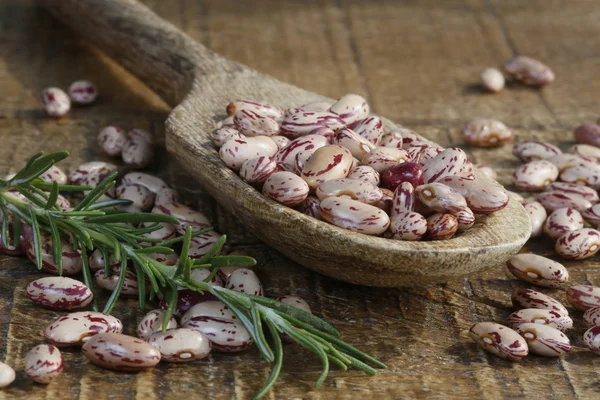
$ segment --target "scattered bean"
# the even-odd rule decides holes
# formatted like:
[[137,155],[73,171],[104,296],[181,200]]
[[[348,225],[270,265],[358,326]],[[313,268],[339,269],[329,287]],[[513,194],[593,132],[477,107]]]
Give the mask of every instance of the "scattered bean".
[[491,166],[479,164],[474,167],[481,172],[489,178],[493,180],[497,180],[497,174],[494,168],[491,167]]
[[160,330],[153,334],[148,339],[149,343],[160,351],[161,355],[161,360],[171,362],[187,362],[205,358],[210,354],[211,348],[211,343],[207,337],[202,333],[198,331],[186,328],[172,329],[166,331],[164,336]]
[[583,218],[579,212],[575,210],[567,208],[561,208],[552,212],[545,221],[544,226],[544,233],[553,240],[556,240],[565,233],[574,231],[583,228],[584,224]]
[[10,386],[10,385],[15,379],[16,375],[14,369],[8,365],[2,362],[0,362],[0,388],[4,388]]
[[547,188],[548,191],[567,193],[578,195],[585,198],[593,204],[597,203],[600,200],[597,191],[589,187],[565,182],[552,182]]
[[58,376],[62,372],[64,365],[64,359],[58,348],[52,345],[40,344],[31,349],[25,358],[25,374],[32,380],[38,383],[44,384],[48,384]]
[[[62,259],[62,275],[73,275],[82,271],[82,261],[80,255],[69,242],[64,241],[61,243]],[[58,274],[58,266],[54,261],[51,235],[41,232],[42,258],[42,268],[49,273]],[[35,251],[33,247],[33,242],[28,242],[24,244],[26,248],[26,255],[32,262],[36,263]]]
[[529,57],[523,56],[515,56],[504,63],[504,69],[507,74],[514,79],[521,82],[526,85],[531,86],[541,86],[554,81],[555,75],[551,69],[539,61]]
[[367,117],[370,111],[369,105],[363,97],[353,94],[348,94],[343,96],[335,103],[330,107],[329,111],[339,116],[345,125],[353,124],[351,123],[362,120]]
[[550,357],[558,357],[568,352],[573,348],[568,337],[559,330],[547,325],[532,323],[526,323],[518,326],[515,329],[527,342],[530,352],[543,356]]
[[600,355],[600,326],[593,326],[586,331],[583,336],[583,340],[586,346],[593,352],[598,355]]
[[474,146],[481,147],[497,147],[513,141],[514,135],[514,131],[498,120],[486,118],[488,119],[478,119],[468,122],[463,130],[463,136],[466,142]]
[[92,103],[96,100],[98,93],[96,86],[92,82],[84,80],[80,80],[72,83],[70,86],[68,91],[70,99],[74,104],[87,105]]
[[566,294],[567,301],[573,306],[578,309],[584,311],[593,308],[600,307],[600,287],[596,287],[591,285],[576,285],[568,288]]
[[[149,337],[154,333],[162,330],[162,326],[165,314],[165,310],[161,310],[153,310],[149,312],[144,316],[140,322],[137,327],[137,335],[142,339],[148,341]],[[174,317],[172,315],[167,324],[166,329],[173,329],[177,328],[177,323]]]
[[237,321],[229,319],[206,316],[198,316],[191,319],[183,325],[186,328],[198,331],[206,335],[212,344],[212,348],[217,351],[224,352],[237,352],[242,351],[253,345],[253,339],[243,325]]
[[469,333],[472,339],[481,347],[485,350],[501,358],[511,361],[517,361],[528,355],[528,347],[526,341],[515,331],[505,326],[491,322],[480,322],[471,327]]
[[600,165],[591,162],[587,162],[582,165],[578,165],[564,169],[560,175],[560,179],[565,182],[580,184],[589,186],[596,190],[600,189]]
[[[119,278],[121,267],[112,267],[108,276],[105,276],[104,268],[99,270],[94,274],[94,281],[97,286],[108,291],[114,291],[117,285]],[[127,269],[123,286],[121,291],[120,296],[134,298],[138,297],[138,285],[137,276],[135,272],[129,269]]]
[[263,296],[263,289],[261,284],[259,280],[254,271],[245,268],[241,268],[236,270],[229,276],[225,285],[226,288],[232,290],[257,296]]
[[411,241],[416,241],[421,239],[427,233],[428,225],[427,219],[422,215],[418,213],[410,211],[400,211],[391,216],[389,229],[392,239]]
[[591,145],[583,144],[576,144],[571,147],[567,152],[578,155],[585,160],[591,161],[597,163],[600,161],[600,148]]
[[544,294],[534,290],[533,289],[516,289],[511,298],[513,306],[518,309],[541,309],[554,311],[567,317],[569,314],[566,308],[558,301]]
[[541,203],[547,211],[551,212],[561,208],[570,208],[581,212],[592,207],[592,203],[588,200],[581,196],[574,194],[562,192],[542,192],[537,197],[537,201]]
[[184,235],[188,226],[192,227],[194,231],[209,227],[211,226],[210,220],[203,214],[181,203],[175,203],[159,204],[158,198],[162,190],[157,197],[157,201],[155,201],[155,206],[152,212],[155,213],[160,213],[169,215],[179,220],[180,224],[175,226],[176,230],[179,235]]
[[576,230],[566,233],[560,237],[558,239],[555,245],[555,250],[557,254],[566,259],[582,260],[590,257],[597,253],[600,248],[600,232],[594,229],[586,228]]
[[206,301],[195,305],[188,310],[181,318],[181,324],[184,325],[198,317],[209,317],[230,320],[236,320],[237,318],[233,312],[223,303],[219,301]]
[[579,156],[574,154],[562,153],[564,154],[559,154],[548,158],[545,160],[552,162],[558,168],[561,173],[567,169],[578,166],[580,167],[584,167],[590,164],[590,163]]
[[546,210],[541,203],[534,201],[530,202],[525,202],[523,205],[529,215],[530,220],[532,227],[531,238],[538,237],[542,234],[545,221],[547,217],[547,213]]
[[121,333],[123,329],[123,325],[120,320],[110,315],[91,311],[82,311],[67,314],[57,318],[48,324],[44,330],[44,338],[49,342],[59,347],[76,346],[80,346],[87,341],[95,334],[107,332]]
[[138,137],[131,137],[131,135],[124,145],[122,149],[121,155],[124,163],[133,168],[144,168],[149,165],[153,158],[154,154],[154,143]]
[[595,307],[589,308],[584,312],[583,316],[583,320],[586,325],[586,326],[591,327],[600,325],[600,305],[599,307]]
[[282,204],[292,207],[300,204],[305,200],[309,193],[309,187],[305,180],[290,172],[284,171],[279,172],[275,172],[266,179],[263,186],[263,194]]
[[501,92],[505,85],[505,79],[503,74],[498,70],[494,68],[488,68],[482,72],[481,77],[482,82],[484,87],[488,90],[492,92]]
[[513,175],[513,180],[515,184],[519,189],[529,191],[537,191],[545,189],[548,185],[557,179],[559,172],[557,167],[548,161],[542,160],[536,160],[520,166],[516,169]]
[[564,332],[573,328],[573,320],[568,316],[552,310],[538,309],[530,308],[532,309],[522,309],[511,314],[507,318],[507,322],[508,326],[514,329],[518,326],[525,323],[531,323],[550,326]]
[[329,145],[320,148],[314,153],[302,170],[301,176],[308,184],[310,189],[314,190],[323,182],[330,179],[346,177],[351,168],[352,162],[352,155],[349,150],[344,147],[337,145]]
[[510,273],[521,280],[543,287],[560,287],[569,280],[569,273],[562,264],[541,256],[533,254],[519,254],[514,256],[507,261],[507,266]]
[[45,110],[48,115],[55,118],[59,118],[65,116],[70,110],[71,102],[68,96],[65,92],[58,88],[54,87],[50,87],[43,90],[41,96],[41,100]]
[[52,309],[67,310],[84,307],[88,305],[93,298],[92,291],[82,283],[73,279],[66,277],[46,277],[32,281],[27,287],[27,295],[33,302]]
[[124,371],[138,371],[154,367],[161,359],[161,355],[158,349],[146,342],[140,339],[118,333],[100,333],[89,339],[82,347],[82,351],[88,360],[97,365],[108,369]]
[[562,154],[561,150],[557,147],[549,143],[538,141],[523,141],[519,142],[515,142],[513,146],[513,154],[526,163],[533,161],[547,159]]

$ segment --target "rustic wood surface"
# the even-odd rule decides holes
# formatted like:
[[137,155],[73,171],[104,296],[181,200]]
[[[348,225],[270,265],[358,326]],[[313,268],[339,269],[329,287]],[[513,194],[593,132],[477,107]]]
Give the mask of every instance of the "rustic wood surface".
[[[494,0],[393,2],[389,1],[225,2],[217,0],[164,2],[146,1],[154,10],[218,53],[301,87],[333,97],[352,91],[366,95],[376,112],[412,128],[443,145],[462,145],[460,125],[474,116],[498,117],[519,130],[519,138],[540,138],[558,143],[564,150],[571,144],[573,126],[598,118],[598,46],[600,10],[595,1]],[[457,282],[404,290],[370,289],[337,282],[306,270],[261,243],[186,176],[162,151],[152,169],[179,189],[186,201],[207,213],[219,231],[228,234],[235,250],[258,258],[258,273],[271,297],[293,292],[306,298],[316,313],[336,325],[345,339],[386,362],[389,368],[375,377],[334,370],[321,389],[310,389],[320,370],[319,361],[296,347],[287,345],[282,377],[269,398],[533,398],[599,398],[599,359],[583,347],[580,313],[573,312],[577,327],[569,334],[575,347],[563,360],[531,356],[519,363],[509,363],[482,352],[466,335],[471,323],[488,320],[501,321],[510,311],[510,292],[522,285],[500,268]],[[94,143],[98,129],[108,124],[146,128],[161,139],[169,108],[159,98],[112,61],[89,47],[29,1],[1,0],[0,9],[0,175],[13,171],[33,152],[67,149],[72,153],[65,169],[87,160],[105,159]],[[33,384],[22,374],[23,359],[29,348],[41,342],[41,329],[59,313],[35,307],[25,296],[25,285],[38,276],[33,265],[24,259],[1,257],[0,356],[17,370],[17,379],[13,386],[0,392],[0,398],[194,398],[249,398],[268,376],[268,364],[260,360],[256,350],[234,355],[217,354],[190,365],[166,365],[138,374],[115,373],[92,366],[75,350],[64,351],[66,366],[62,376],[48,386]],[[512,87],[497,96],[482,93],[477,83],[481,69],[498,63],[515,53],[531,55],[547,62],[557,74],[557,81],[541,91]],[[54,85],[65,87],[74,79],[91,78],[101,88],[101,99],[91,107],[74,108],[68,118],[57,121],[46,118],[36,98],[43,87]],[[507,148],[496,150],[466,149],[474,161],[496,165],[502,183],[509,184],[511,169],[518,164]],[[586,262],[567,262],[572,283],[600,284],[598,265],[594,258]],[[133,301],[123,302],[114,310],[131,333],[140,317]],[[542,238],[527,245],[526,249],[553,257],[551,244]],[[565,301],[564,290],[541,290]]]

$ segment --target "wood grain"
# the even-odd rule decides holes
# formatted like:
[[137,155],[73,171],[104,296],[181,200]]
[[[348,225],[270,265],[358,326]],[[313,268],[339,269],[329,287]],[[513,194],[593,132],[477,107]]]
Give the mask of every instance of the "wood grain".
[[[564,149],[571,144],[570,132],[575,125],[598,117],[597,84],[598,11],[594,1],[450,1],[438,2],[332,1],[282,2],[278,1],[224,2],[219,0],[162,2],[156,0],[147,4],[193,37],[219,53],[294,84],[333,97],[351,90],[368,96],[376,111],[411,127],[443,145],[462,145],[459,133],[461,123],[477,114],[498,116],[517,128],[520,138],[538,138],[555,141]],[[295,346],[285,346],[285,367],[270,399],[441,398],[528,398],[597,399],[600,359],[583,348],[580,313],[574,313],[576,328],[569,336],[576,348],[561,361],[532,356],[515,365],[490,356],[474,346],[466,332],[473,322],[489,320],[501,321],[510,311],[510,292],[521,285],[500,268],[456,282],[419,289],[372,289],[341,283],[309,271],[261,244],[183,173],[162,148],[153,170],[176,186],[188,203],[207,212],[220,231],[229,235],[236,249],[259,259],[258,273],[270,297],[293,292],[307,299],[317,314],[336,324],[345,339],[384,360],[390,368],[371,378],[358,373],[334,370],[323,386],[315,391],[310,388],[319,371],[319,362]],[[76,36],[28,1],[0,0],[0,172],[4,175],[40,148],[49,151],[67,148],[73,154],[64,167],[95,159],[106,159],[94,145],[96,132],[106,124],[148,128],[164,144],[164,126],[169,108],[137,79],[78,40]],[[69,398],[94,399],[175,398],[248,399],[266,377],[268,365],[260,360],[255,349],[239,355],[215,354],[205,360],[185,366],[165,364],[141,374],[114,373],[91,366],[77,351],[65,351],[66,369],[58,380],[47,387],[29,382],[21,371],[23,359],[29,348],[41,342],[40,329],[57,314],[31,305],[24,293],[25,284],[39,276],[29,261],[3,256],[0,261],[0,357],[17,368],[17,379],[11,388],[0,391],[0,399],[46,399]],[[545,60],[557,71],[557,81],[540,93],[515,87],[494,97],[476,92],[479,71],[512,55],[512,47]],[[45,118],[36,98],[43,87],[54,84],[64,87],[77,78],[92,78],[101,88],[101,99],[93,107],[77,108],[61,122]],[[476,161],[498,165],[502,183],[510,183],[510,170],[518,164],[508,150],[468,150]],[[586,262],[567,262],[572,284],[600,284],[597,257]],[[133,302],[122,301],[116,310],[131,334],[140,315]],[[536,239],[526,248],[554,258],[549,242]],[[443,54],[454,61],[446,67],[436,54],[450,44]],[[564,290],[545,291],[564,301]],[[256,40],[255,48],[247,48],[247,37]],[[552,113],[543,104],[543,97],[551,104]]]

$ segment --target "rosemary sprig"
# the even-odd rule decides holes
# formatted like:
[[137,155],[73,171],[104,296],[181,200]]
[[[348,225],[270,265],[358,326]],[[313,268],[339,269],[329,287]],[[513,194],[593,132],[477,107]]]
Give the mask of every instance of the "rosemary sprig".
[[[62,270],[61,241],[69,239],[82,258],[84,283],[94,290],[87,258],[89,252],[98,249],[105,259],[105,273],[109,272],[109,256],[121,262],[117,284],[102,311],[110,314],[117,301],[125,280],[128,262],[132,263],[138,278],[140,308],[144,308],[145,302],[156,297],[166,299],[168,305],[163,323],[164,331],[176,306],[178,298],[178,286],[202,293],[209,292],[229,307],[248,331],[263,358],[273,364],[272,372],[262,389],[254,397],[258,399],[265,395],[277,380],[283,361],[283,348],[280,335],[285,334],[301,346],[317,355],[324,368],[314,387],[320,386],[326,378],[331,363],[345,369],[353,367],[370,374],[377,372],[368,363],[380,368],[386,368],[381,362],[339,339],[339,332],[330,324],[311,314],[272,299],[242,293],[211,285],[210,281],[222,266],[252,266],[257,262],[251,257],[218,255],[226,239],[223,235],[205,256],[195,260],[188,257],[192,237],[207,232],[210,228],[194,232],[189,226],[184,236],[164,241],[144,238],[143,235],[158,229],[161,223],[179,224],[176,219],[167,215],[147,213],[126,213],[111,208],[128,203],[120,200],[95,203],[104,192],[115,185],[116,173],[111,175],[94,188],[44,182],[41,177],[50,167],[68,156],[67,151],[45,155],[39,153],[31,157],[24,168],[9,180],[0,180],[0,216],[2,220],[0,235],[2,245],[7,248],[18,247],[23,222],[31,227],[33,248],[38,268],[42,269],[43,233],[48,234],[52,240],[52,256],[60,274]],[[60,191],[89,192],[72,211],[62,211],[56,203]],[[178,265],[173,268],[150,258],[152,253],[173,253],[172,246],[182,244]],[[191,279],[191,269],[204,268],[211,270],[204,282]],[[149,283],[148,294],[145,285],[146,278]],[[12,247],[10,233],[12,224]]]

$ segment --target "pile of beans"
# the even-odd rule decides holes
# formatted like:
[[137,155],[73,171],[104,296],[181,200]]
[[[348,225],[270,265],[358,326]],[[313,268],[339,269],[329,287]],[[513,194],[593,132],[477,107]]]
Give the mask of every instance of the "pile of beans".
[[[114,316],[91,311],[76,311],[88,307],[93,298],[93,293],[84,283],[67,276],[51,276],[35,280],[27,286],[27,295],[34,302],[44,307],[68,312],[48,323],[43,332],[46,342],[31,349],[25,358],[25,375],[39,383],[47,384],[57,377],[64,367],[64,360],[59,349],[67,347],[81,347],[83,354],[93,363],[113,370],[136,371],[152,367],[161,362],[189,362],[207,357],[211,351],[240,352],[253,345],[252,337],[228,307],[209,293],[203,294],[179,287],[178,303],[164,336],[161,331],[166,301],[161,301],[158,309],[152,310],[141,319],[137,328],[138,338],[123,334],[123,323]],[[183,235],[188,225],[197,230],[211,225],[206,216],[179,202],[177,193],[158,177],[139,172],[131,172],[124,175],[119,186],[105,195],[106,199],[114,197],[133,201],[129,209],[167,214],[179,220],[181,225],[163,224],[161,229],[145,235],[164,240]],[[44,175],[44,180],[95,186],[117,168],[113,165],[101,162],[84,163],[74,169],[69,176],[56,166]],[[263,287],[253,270],[232,266],[220,269],[210,284],[263,297]],[[104,273],[105,263],[101,252],[97,250],[89,256],[90,269],[95,270],[94,280],[97,286],[109,291],[114,291],[122,263],[112,260],[110,275]],[[74,275],[82,271],[82,259],[67,240],[62,245],[63,275]],[[205,255],[221,236],[216,231],[193,237],[189,257],[196,259]],[[57,267],[53,262],[51,237],[44,235],[42,245],[43,270],[57,275]],[[121,297],[138,297],[138,284],[136,273],[129,265]],[[25,227],[21,247],[10,254],[25,254],[35,263],[30,231]],[[0,387],[8,386],[15,378],[15,371],[9,366],[0,362]],[[277,300],[309,312],[311,307],[298,296],[284,296]],[[152,258],[174,269],[178,261],[177,255],[152,254]],[[208,277],[209,271],[205,269],[193,269],[191,278],[201,281]],[[61,202],[65,210],[70,209],[70,201],[65,199]],[[111,351],[116,346],[120,346],[121,352]]]
[[555,75],[549,67],[539,61],[529,57],[523,56],[516,56],[504,62],[503,67],[504,73],[497,69],[493,68],[487,68],[481,75],[482,84],[486,90],[496,93],[504,89],[506,79],[521,83],[527,86],[538,87],[551,83],[555,79]]
[[[273,200],[313,217],[352,231],[399,240],[444,240],[472,227],[475,222],[475,214],[488,214],[504,208],[509,200],[507,192],[495,182],[475,178],[473,166],[464,151],[458,148],[445,149],[426,142],[406,127],[396,131],[386,131],[380,118],[369,114],[370,109],[365,99],[349,93],[335,102],[314,102],[283,111],[272,105],[245,100],[235,100],[225,108],[229,117],[219,123],[212,136],[214,142],[225,165],[238,173],[242,179]],[[512,139],[512,131],[505,127],[508,136]]]
[[[516,290],[512,296],[513,307],[517,310],[507,317],[504,325],[493,322],[481,322],[473,325],[469,331],[470,337],[485,350],[504,359],[515,361],[522,359],[530,352],[543,356],[558,357],[570,351],[573,346],[565,333],[573,328],[573,322],[566,307],[557,300],[533,289],[522,288]],[[519,279],[534,285],[550,288],[559,288],[567,283],[569,276],[565,267],[558,262],[533,254],[520,254],[511,258],[507,263],[508,271]],[[583,341],[587,347],[600,356],[600,288],[588,285],[570,286],[566,292],[567,302],[576,309],[584,311],[583,322],[589,329],[583,334]]]

